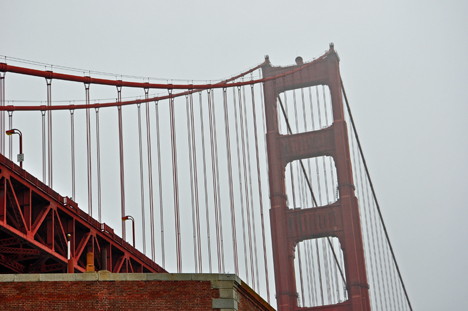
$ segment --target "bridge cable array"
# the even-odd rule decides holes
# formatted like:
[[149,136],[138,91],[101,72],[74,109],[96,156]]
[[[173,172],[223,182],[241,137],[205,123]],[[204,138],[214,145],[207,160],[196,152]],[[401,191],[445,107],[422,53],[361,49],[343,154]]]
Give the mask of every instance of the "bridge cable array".
[[[385,242],[387,243],[395,269],[397,273],[405,298],[406,302],[408,306],[411,311],[413,310],[401,274],[389,237],[386,226],[384,222],[380,207],[370,175],[366,160],[365,159],[362,148],[351,111],[350,107],[343,83],[341,80],[341,85],[344,97],[349,118],[349,123],[353,133],[358,149],[360,158],[362,162],[366,176],[366,182],[370,188],[372,196],[373,201],[380,221],[385,238]],[[392,287],[392,293],[393,291],[393,286],[397,287],[393,282]],[[384,271],[388,274],[388,268]],[[389,263],[386,264],[389,266]],[[394,277],[391,278],[394,280]]]
[[[156,84],[106,80],[45,72],[0,64],[0,106],[1,128],[5,126],[4,111],[8,111],[9,127],[13,126],[13,111],[41,111],[42,133],[42,158],[43,180],[52,186],[53,176],[61,180],[58,173],[52,171],[53,141],[60,141],[61,135],[53,135],[52,120],[61,117],[60,110],[68,110],[70,115],[70,157],[72,198],[82,203],[83,192],[88,200],[88,214],[93,214],[93,204],[97,200],[98,217],[99,223],[113,215],[113,207],[118,205],[113,195],[103,190],[111,188],[113,181],[106,177],[118,172],[120,176],[120,207],[122,216],[129,212],[141,218],[141,246],[145,255],[149,243],[151,260],[160,262],[163,268],[197,272],[214,271],[213,262],[217,262],[217,272],[224,273],[232,269],[254,289],[270,298],[269,268],[271,261],[265,232],[270,224],[264,221],[264,201],[269,195],[265,180],[268,170],[267,161],[260,161],[262,155],[266,159],[266,128],[263,83],[271,80],[285,86],[285,77],[298,73],[310,64],[271,78],[253,79],[253,72],[263,66],[265,62],[233,78],[212,84]],[[371,300],[376,310],[401,310],[412,309],[389,239],[372,184],[343,87],[343,95],[347,105],[350,130],[355,134],[350,140],[357,196],[359,201]],[[337,238],[327,238],[298,242],[296,272],[300,292],[298,299],[301,306],[315,306],[338,303],[347,299],[347,289],[354,284],[347,283],[342,252]],[[339,200],[336,171],[332,157],[292,161],[286,168],[288,198],[292,199],[292,208],[327,206]],[[279,128],[285,135],[329,127],[333,120],[328,89],[324,85],[295,90],[285,91],[277,97],[280,108]],[[5,71],[47,78],[47,106],[5,106]],[[52,105],[51,79],[60,79],[85,83],[85,105]],[[90,84],[117,86],[117,100],[113,103],[91,103]],[[122,102],[122,87],[136,87],[144,90],[144,98]],[[79,181],[81,157],[74,152],[86,149],[87,192]],[[107,137],[101,141],[100,127],[106,131],[112,127],[117,128],[117,146]],[[168,95],[150,97],[149,88],[166,88]],[[86,147],[81,146],[75,136],[77,122],[78,138],[85,127]],[[123,143],[127,133],[137,133],[138,141],[125,140],[128,145],[135,146],[134,150]],[[85,124],[80,123],[77,111],[84,108]],[[112,111],[99,108],[117,107],[117,119],[111,116]],[[136,112],[136,122],[126,123],[126,118]],[[212,235],[216,235],[216,251],[212,252]],[[259,267],[260,251],[263,255],[264,272]],[[93,129],[90,111],[95,108],[95,124]],[[126,240],[125,222],[121,222],[122,236]],[[145,104],[145,121],[141,117],[141,104]],[[172,205],[175,213],[165,213],[164,209]],[[137,161],[124,162],[124,150],[129,160],[138,157]],[[92,132],[94,128],[96,148],[92,148]],[[154,170],[158,175],[156,187],[153,183]],[[159,206],[159,216],[155,215],[155,200]],[[148,220],[151,239],[146,239]],[[262,110],[262,120],[257,113],[259,103]],[[184,253],[193,250],[193,260]],[[232,230],[223,231],[223,225],[230,225]],[[54,127],[58,133],[61,125],[54,122]],[[195,113],[195,106],[198,98],[199,113]],[[152,164],[156,155],[158,161],[154,169]],[[256,247],[261,234],[262,247]],[[12,158],[12,145],[8,144],[9,152]],[[96,163],[96,173],[92,169],[92,162]],[[97,198],[91,195],[97,187]],[[14,123],[25,124],[20,118]],[[146,147],[147,159],[142,158]],[[126,205],[127,200],[138,204]],[[364,167],[366,179],[360,170]],[[258,229],[258,216],[262,225]],[[106,161],[101,164],[101,154]],[[116,162],[119,170],[111,165]],[[135,178],[140,181],[127,183]],[[142,137],[146,130],[146,142]],[[125,106],[134,105],[136,110]],[[173,220],[174,226],[166,225]],[[257,137],[264,134],[263,141]],[[205,217],[200,216],[205,208]],[[156,241],[159,234],[159,247]],[[154,106],[155,114],[150,111]]]

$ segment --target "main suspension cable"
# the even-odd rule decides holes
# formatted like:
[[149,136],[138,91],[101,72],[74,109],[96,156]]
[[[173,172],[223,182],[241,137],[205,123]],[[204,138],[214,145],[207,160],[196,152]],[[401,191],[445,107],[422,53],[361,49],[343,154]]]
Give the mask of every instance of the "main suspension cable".
[[[246,141],[247,159],[247,166],[248,180],[250,199],[250,206],[248,206],[250,211],[252,228],[253,242],[254,258],[255,270],[254,268],[256,278],[253,281],[253,289],[259,288],[258,263],[258,252],[256,236],[255,217],[255,213],[253,199],[252,177],[251,160],[249,138],[248,124],[247,111],[247,107],[245,87],[243,85],[243,102],[244,116]],[[254,283],[256,279],[256,284]]]
[[246,150],[246,141],[245,137],[244,120],[243,100],[241,87],[238,87],[239,116],[241,135],[242,157],[243,169],[244,175],[243,173],[244,187],[245,201],[247,224],[248,239],[249,247],[250,269],[251,281],[254,286],[255,282],[255,277],[253,255],[252,238],[252,234],[250,221],[249,202],[249,192],[247,172],[247,168],[246,157],[247,159]]
[[[273,80],[287,76],[299,71],[306,69],[317,62],[326,58],[330,51],[311,62],[287,72],[271,77],[241,82],[230,82],[239,77],[251,72],[250,70],[233,78],[212,84],[161,84],[121,81],[123,80],[114,80],[98,79],[94,78],[55,73],[51,71],[44,71],[25,68],[8,65],[4,63],[0,63],[0,72],[10,72],[53,79],[95,84],[109,85],[119,87],[126,87],[145,88],[189,90],[188,91],[145,99],[132,100],[123,102],[122,100],[110,103],[96,103],[89,106],[85,105],[65,105],[43,106],[17,106],[9,105],[4,107],[0,106],[0,111],[9,110],[63,110],[76,109],[97,108],[121,106],[147,102],[158,101],[174,97],[183,96],[191,92],[197,92],[210,89],[228,87],[233,87],[261,83]],[[255,68],[261,67],[263,63]]]

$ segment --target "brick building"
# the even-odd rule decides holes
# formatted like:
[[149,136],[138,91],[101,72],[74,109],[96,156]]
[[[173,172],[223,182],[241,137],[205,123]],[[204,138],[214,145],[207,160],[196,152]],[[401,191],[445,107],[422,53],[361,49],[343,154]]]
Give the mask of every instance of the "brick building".
[[67,274],[0,274],[0,310],[152,310],[217,310],[226,311],[231,310],[248,311],[259,310],[271,311],[275,310],[237,276],[230,274],[181,274],[159,273],[111,273],[107,271]]

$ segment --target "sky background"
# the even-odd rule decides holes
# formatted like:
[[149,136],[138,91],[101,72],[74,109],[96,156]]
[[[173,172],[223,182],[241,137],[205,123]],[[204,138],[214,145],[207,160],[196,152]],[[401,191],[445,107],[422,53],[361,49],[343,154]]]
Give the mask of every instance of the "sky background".
[[[468,143],[466,136],[468,111],[467,91],[468,57],[468,26],[466,20],[468,5],[467,1],[407,1],[397,0],[389,2],[365,1],[204,1],[81,1],[77,2],[49,1],[0,1],[0,55],[90,70],[167,79],[217,80],[240,72],[262,62],[268,54],[273,65],[290,65],[298,54],[308,61],[323,54],[332,41],[339,54],[341,73],[390,237],[414,310],[466,310],[468,237],[466,191]],[[21,92],[7,92],[7,100],[28,98],[25,84]]]

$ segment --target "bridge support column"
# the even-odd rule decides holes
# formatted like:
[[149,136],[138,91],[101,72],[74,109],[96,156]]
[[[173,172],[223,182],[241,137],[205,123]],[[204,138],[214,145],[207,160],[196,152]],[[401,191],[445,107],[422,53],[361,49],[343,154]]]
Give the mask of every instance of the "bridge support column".
[[[276,76],[297,69],[293,74],[286,75],[277,80],[269,80],[264,83],[264,92],[267,129],[267,143],[271,208],[270,213],[278,311],[313,310],[331,310],[370,311],[368,289],[357,199],[354,192],[346,123],[344,119],[338,56],[332,44],[328,53],[311,63],[287,67],[272,67],[269,63],[262,67],[264,78]],[[305,308],[298,307],[294,262],[296,244],[304,240],[331,236],[338,237],[343,251],[348,297],[347,301],[334,305]],[[319,156],[333,156],[337,170],[340,200],[332,205],[291,211],[287,206],[285,186],[285,167],[290,161]],[[317,85],[328,85],[331,94],[334,124],[328,128],[316,131],[290,135],[280,135],[278,129],[277,98],[280,93],[289,90]],[[320,226],[313,225],[320,222]]]

